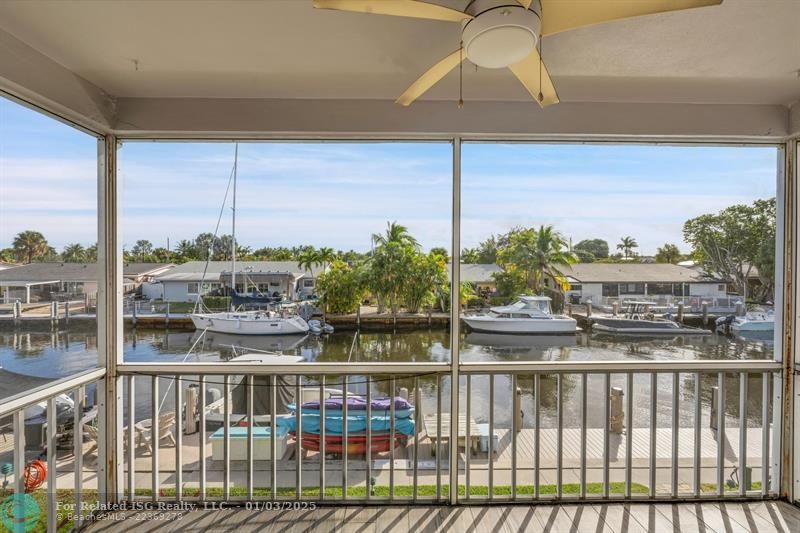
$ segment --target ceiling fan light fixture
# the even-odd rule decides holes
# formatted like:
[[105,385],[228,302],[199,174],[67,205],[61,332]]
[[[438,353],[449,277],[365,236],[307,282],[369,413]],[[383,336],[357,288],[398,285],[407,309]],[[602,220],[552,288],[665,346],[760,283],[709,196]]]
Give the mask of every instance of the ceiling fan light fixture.
[[536,48],[541,27],[541,20],[536,13],[519,5],[506,5],[492,8],[478,14],[464,26],[462,37],[466,57],[473,63],[484,68],[503,68],[523,60]]

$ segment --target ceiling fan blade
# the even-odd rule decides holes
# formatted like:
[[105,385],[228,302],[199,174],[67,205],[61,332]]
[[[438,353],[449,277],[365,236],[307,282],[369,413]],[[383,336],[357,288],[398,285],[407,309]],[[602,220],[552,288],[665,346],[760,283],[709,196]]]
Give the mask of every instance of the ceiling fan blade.
[[457,66],[460,64],[464,57],[461,48],[438,62],[413,83],[395,102],[404,106],[408,106],[433,86]]
[[[534,50],[528,57],[519,62],[509,66],[510,69],[541,107],[545,107],[559,102],[559,98],[549,74],[544,64],[540,64],[540,57],[538,51]],[[540,84],[540,71],[542,79]],[[540,92],[542,97],[540,101]]]
[[645,15],[709,6],[721,4],[723,0],[567,0],[541,0],[542,8],[542,35],[549,35],[589,25]]
[[473,19],[471,15],[452,9],[443,6],[415,0],[314,0],[313,4],[315,8],[347,11],[376,14],[389,15],[458,22],[467,19]]
[[529,9],[531,4],[533,0],[518,0],[518,1],[525,9]]

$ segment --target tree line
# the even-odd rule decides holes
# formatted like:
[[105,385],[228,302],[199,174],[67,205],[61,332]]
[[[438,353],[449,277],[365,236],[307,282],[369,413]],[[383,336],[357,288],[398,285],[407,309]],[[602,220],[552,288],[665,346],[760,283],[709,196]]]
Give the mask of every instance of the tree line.
[[[474,247],[461,250],[462,263],[500,264],[504,271],[495,276],[499,293],[510,295],[526,292],[537,294],[566,287],[563,269],[578,262],[642,262],[675,263],[689,259],[695,261],[710,278],[724,280],[734,286],[737,292],[753,299],[770,299],[774,292],[775,264],[776,206],[774,198],[729,207],[717,213],[704,214],[686,221],[683,226],[683,239],[693,247],[685,254],[675,244],[667,243],[658,248],[654,257],[646,258],[637,253],[639,246],[634,236],[621,236],[613,254],[609,243],[602,238],[585,239],[573,245],[550,225],[533,228],[517,227],[504,234],[492,235]],[[418,310],[427,304],[445,308],[449,299],[449,288],[446,267],[449,257],[446,248],[433,248],[426,254],[405,226],[391,221],[383,233],[372,234],[372,250],[365,253],[307,246],[251,248],[237,244],[237,258],[242,260],[295,261],[308,271],[319,265],[324,273],[319,280],[319,287],[332,311],[347,312],[367,293],[374,295],[380,308]],[[154,246],[149,240],[139,240],[128,250],[123,250],[125,262],[182,262],[211,260],[227,261],[231,259],[232,236],[201,233],[192,240],[179,240],[173,250]],[[40,232],[29,230],[17,234],[11,247],[0,250],[0,261],[29,263],[39,261],[96,262],[97,246],[71,243],[58,253]],[[757,285],[747,282],[755,277],[759,278]],[[465,295],[469,293],[469,287],[461,287]]]

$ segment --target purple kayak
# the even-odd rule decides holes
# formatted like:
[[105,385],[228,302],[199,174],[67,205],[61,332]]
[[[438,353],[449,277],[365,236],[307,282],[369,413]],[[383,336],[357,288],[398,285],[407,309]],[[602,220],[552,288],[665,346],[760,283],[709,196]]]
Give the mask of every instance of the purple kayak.
[[[348,410],[366,410],[367,405],[365,397],[349,394],[347,398],[347,406]],[[387,411],[391,409],[392,399],[388,397],[382,398],[373,398],[371,401],[371,408],[376,411]],[[326,409],[337,410],[342,410],[344,401],[344,397],[332,397],[325,400],[325,405]],[[403,398],[398,396],[394,398],[394,406],[396,411],[413,409],[413,405]],[[302,409],[319,410],[321,403],[317,400],[302,403]]]

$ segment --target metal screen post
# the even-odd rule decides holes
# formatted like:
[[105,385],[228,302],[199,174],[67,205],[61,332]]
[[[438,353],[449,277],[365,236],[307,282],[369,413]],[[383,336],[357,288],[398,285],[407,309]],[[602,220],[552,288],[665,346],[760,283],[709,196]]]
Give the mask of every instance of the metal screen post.
[[97,288],[98,366],[107,368],[107,375],[99,382],[98,407],[99,434],[97,475],[99,500],[111,503],[120,501],[123,493],[122,438],[123,415],[122,382],[117,373],[117,365],[123,362],[122,274],[123,264],[119,222],[120,204],[120,189],[117,178],[117,139],[115,135],[107,135],[98,141],[98,176],[97,187],[98,199]]
[[[459,378],[460,330],[460,221],[461,201],[461,137],[453,137],[452,189],[452,217],[451,230],[452,234],[451,251],[452,260],[450,307],[451,385],[449,453],[449,499],[451,504],[456,504],[458,500],[458,442],[459,394],[460,382]],[[467,443],[467,453],[469,453],[469,443]]]

